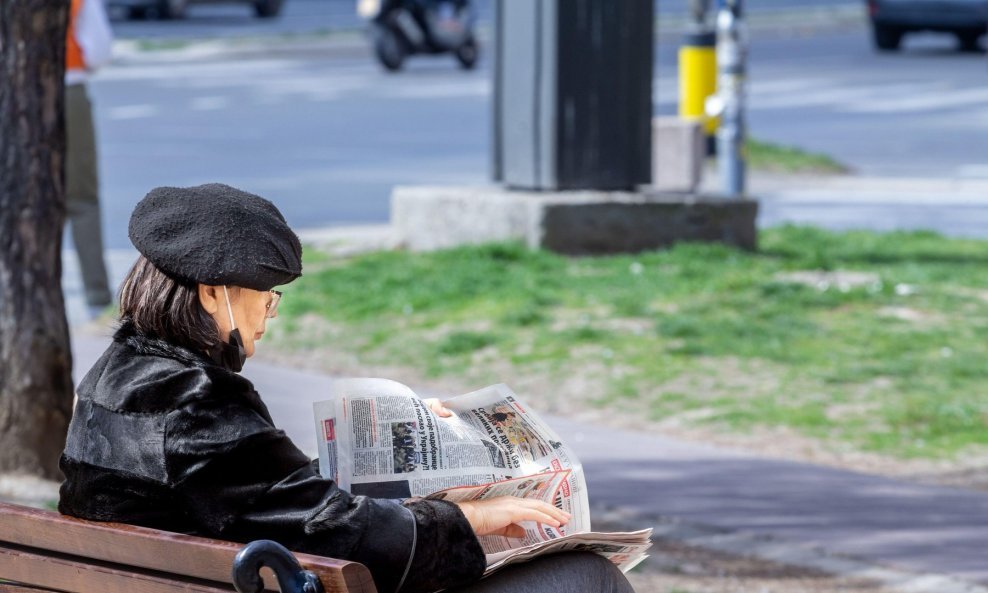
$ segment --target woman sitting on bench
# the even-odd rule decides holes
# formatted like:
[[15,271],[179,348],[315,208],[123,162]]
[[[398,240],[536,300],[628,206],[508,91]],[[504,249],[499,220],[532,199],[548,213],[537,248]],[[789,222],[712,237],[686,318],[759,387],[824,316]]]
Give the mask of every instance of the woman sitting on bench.
[[115,521],[242,542],[272,538],[293,550],[360,562],[370,569],[380,593],[449,590],[474,593],[564,591],[575,593],[625,593],[633,591],[621,573],[603,557],[585,553],[560,554],[509,567],[478,583],[486,563],[476,535],[517,533],[519,521],[538,521],[556,526],[566,523],[568,515],[549,504],[508,497],[464,504],[418,499],[394,500],[352,496],[318,474],[316,467],[273,423],[267,409],[250,382],[238,374],[264,332],[266,320],[276,316],[280,293],[271,289],[301,276],[301,244],[275,206],[262,198],[218,183],[195,187],[154,189],[138,204],[130,220],[129,235],[141,255],[124,282],[120,294],[121,324],[111,345],[82,381],[61,464],[65,477],[59,505],[61,513],[92,520]]

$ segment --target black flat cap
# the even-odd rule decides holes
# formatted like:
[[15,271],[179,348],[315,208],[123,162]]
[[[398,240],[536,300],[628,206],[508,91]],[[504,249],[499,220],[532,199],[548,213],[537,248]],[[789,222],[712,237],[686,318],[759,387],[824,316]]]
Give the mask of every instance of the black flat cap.
[[129,237],[139,252],[160,270],[179,280],[218,286],[223,285],[239,286],[263,291],[292,281],[301,275],[301,243],[277,208],[268,200],[223,184],[214,183],[187,188],[161,187],[151,190],[135,209],[129,222]]

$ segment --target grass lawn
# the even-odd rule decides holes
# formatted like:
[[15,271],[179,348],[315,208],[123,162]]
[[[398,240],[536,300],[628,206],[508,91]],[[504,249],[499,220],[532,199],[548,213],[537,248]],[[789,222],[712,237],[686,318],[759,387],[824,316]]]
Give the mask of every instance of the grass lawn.
[[811,438],[898,457],[945,458],[988,448],[988,396],[988,242],[948,239],[929,233],[834,233],[808,228],[788,227],[763,231],[759,253],[745,253],[717,245],[692,244],[631,256],[567,258],[506,243],[423,254],[384,252],[338,261],[309,248],[306,253],[306,276],[288,287],[275,333],[281,347],[310,352],[328,344],[368,367],[415,368],[423,377],[454,378],[474,387],[501,381],[548,408],[597,406],[657,422],[671,419],[740,433],[781,426]]
[[848,168],[832,158],[824,154],[808,152],[795,148],[749,138],[745,145],[746,156],[749,164],[753,169],[781,173],[793,174],[797,173],[836,174],[848,173]]

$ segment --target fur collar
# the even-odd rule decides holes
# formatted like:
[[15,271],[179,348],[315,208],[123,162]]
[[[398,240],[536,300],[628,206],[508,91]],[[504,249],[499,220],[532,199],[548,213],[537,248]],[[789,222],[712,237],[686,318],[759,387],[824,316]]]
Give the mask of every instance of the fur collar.
[[139,331],[129,319],[123,319],[114,336],[114,341],[124,346],[139,355],[146,356],[162,357],[175,360],[187,365],[203,369],[212,384],[212,389],[229,397],[240,397],[248,405],[257,411],[271,424],[272,421],[266,407],[251,382],[247,378],[216,363],[205,353],[201,353],[173,344],[162,339],[149,336]]
[[125,344],[139,354],[163,357],[177,360],[184,363],[200,367],[219,367],[204,353],[199,353],[171,343],[159,338],[148,336],[139,331],[130,319],[121,319],[121,323],[114,335],[114,341]]

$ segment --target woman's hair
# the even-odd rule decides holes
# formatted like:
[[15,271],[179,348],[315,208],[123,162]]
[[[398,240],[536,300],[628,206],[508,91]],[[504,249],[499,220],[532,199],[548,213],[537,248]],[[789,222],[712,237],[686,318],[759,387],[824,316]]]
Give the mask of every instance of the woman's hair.
[[167,275],[141,255],[126,277],[120,291],[120,307],[122,320],[131,321],[139,332],[194,351],[209,351],[219,343],[218,329],[214,320],[201,306],[198,295],[198,287],[196,283],[181,281]]

